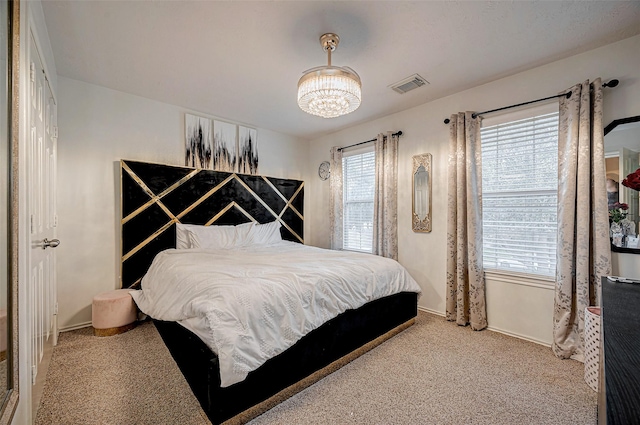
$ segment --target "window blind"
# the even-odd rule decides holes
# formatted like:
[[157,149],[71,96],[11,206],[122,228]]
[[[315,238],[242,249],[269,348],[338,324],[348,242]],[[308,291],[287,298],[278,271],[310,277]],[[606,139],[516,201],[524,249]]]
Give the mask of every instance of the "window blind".
[[483,253],[484,268],[550,276],[554,276],[556,268],[557,200],[558,122],[558,112],[527,118],[481,129],[482,161]]
[[372,150],[364,153],[343,157],[343,249],[371,253],[373,249],[373,225],[375,178],[375,154]]

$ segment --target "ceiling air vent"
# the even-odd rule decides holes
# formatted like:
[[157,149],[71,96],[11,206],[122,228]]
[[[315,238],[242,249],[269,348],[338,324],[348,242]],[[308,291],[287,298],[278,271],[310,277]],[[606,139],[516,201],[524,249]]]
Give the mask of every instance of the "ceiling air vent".
[[430,83],[418,74],[415,74],[402,80],[394,84],[389,86],[390,88],[399,93],[402,94]]

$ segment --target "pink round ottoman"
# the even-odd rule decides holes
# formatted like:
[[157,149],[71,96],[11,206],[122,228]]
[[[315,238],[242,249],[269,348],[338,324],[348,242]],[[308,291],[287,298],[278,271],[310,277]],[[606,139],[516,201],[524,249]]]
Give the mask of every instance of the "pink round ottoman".
[[95,296],[92,303],[92,323],[95,336],[110,336],[122,333],[134,328],[136,326],[137,310],[134,302],[129,293],[130,289],[119,289],[105,292]]

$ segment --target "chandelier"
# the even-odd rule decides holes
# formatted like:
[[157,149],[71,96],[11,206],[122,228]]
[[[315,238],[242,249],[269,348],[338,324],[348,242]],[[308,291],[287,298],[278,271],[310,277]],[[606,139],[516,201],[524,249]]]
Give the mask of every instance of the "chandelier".
[[348,67],[336,67],[331,65],[331,54],[338,46],[339,38],[336,34],[328,33],[320,36],[320,44],[328,56],[328,65],[313,68],[304,72],[298,83],[298,105],[305,112],[325,118],[333,118],[353,112],[361,105],[361,83],[360,78],[354,70]]

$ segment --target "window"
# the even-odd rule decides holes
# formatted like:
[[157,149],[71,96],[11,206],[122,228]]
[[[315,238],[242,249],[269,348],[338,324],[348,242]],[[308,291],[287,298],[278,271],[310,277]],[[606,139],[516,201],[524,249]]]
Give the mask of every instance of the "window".
[[483,268],[540,275],[553,277],[556,269],[557,195],[558,178],[557,173],[558,151],[558,113],[554,112],[485,127],[481,131],[482,153],[483,239]]
[[375,154],[372,150],[364,153],[358,153],[343,157],[343,249],[371,253],[373,249],[373,226],[375,179]]

